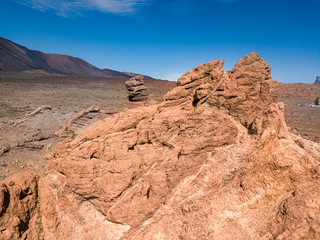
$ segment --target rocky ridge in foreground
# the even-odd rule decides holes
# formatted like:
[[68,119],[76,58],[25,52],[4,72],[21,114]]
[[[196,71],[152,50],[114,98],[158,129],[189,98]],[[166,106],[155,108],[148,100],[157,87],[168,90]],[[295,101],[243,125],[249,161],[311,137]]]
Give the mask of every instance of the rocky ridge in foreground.
[[[320,239],[320,233],[320,149],[319,145],[303,139],[289,132],[283,117],[284,104],[274,102],[273,92],[277,82],[271,78],[269,65],[254,52],[238,61],[233,70],[222,72],[224,61],[214,61],[203,64],[184,74],[178,81],[178,86],[164,96],[164,103],[133,109],[117,114],[91,125],[83,130],[74,138],[59,144],[55,152],[48,157],[48,174],[39,180],[38,189],[22,187],[15,193],[24,198],[12,196],[7,181],[3,183],[0,198],[0,221],[7,221],[0,230],[0,238],[9,239],[17,236],[32,240],[37,232],[39,238],[56,239]],[[39,203],[24,206],[21,210],[28,212],[29,219],[16,218],[17,207],[13,212],[13,204],[18,205],[27,200],[31,203],[38,199]]]

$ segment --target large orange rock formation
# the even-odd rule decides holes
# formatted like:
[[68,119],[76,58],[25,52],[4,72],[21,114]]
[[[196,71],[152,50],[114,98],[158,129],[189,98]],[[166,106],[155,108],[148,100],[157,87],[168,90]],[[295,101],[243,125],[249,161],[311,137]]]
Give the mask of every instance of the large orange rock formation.
[[284,104],[274,102],[273,91],[277,84],[271,77],[269,65],[254,52],[238,61],[233,70],[223,72],[223,61],[214,61],[200,65],[178,79],[178,86],[164,96],[164,102],[160,104],[129,110],[98,122],[81,131],[74,139],[60,144],[55,152],[48,157],[48,174],[39,181],[41,224],[44,239],[246,239],[320,239],[320,147],[289,132],[283,117]]

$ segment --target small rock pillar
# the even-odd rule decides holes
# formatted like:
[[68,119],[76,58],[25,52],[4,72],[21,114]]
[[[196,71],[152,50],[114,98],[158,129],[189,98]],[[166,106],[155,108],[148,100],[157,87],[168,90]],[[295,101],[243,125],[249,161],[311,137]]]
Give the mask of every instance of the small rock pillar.
[[142,75],[138,75],[138,76],[133,77],[126,82],[126,86],[129,93],[128,98],[131,103],[132,104],[128,107],[130,108],[134,108],[141,107],[145,105],[148,99],[148,94],[147,89],[144,85],[144,78]]

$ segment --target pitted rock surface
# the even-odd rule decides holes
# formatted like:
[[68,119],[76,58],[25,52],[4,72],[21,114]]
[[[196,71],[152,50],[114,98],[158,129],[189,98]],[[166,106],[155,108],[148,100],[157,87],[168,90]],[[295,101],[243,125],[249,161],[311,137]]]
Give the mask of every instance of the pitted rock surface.
[[38,197],[38,177],[31,173],[26,173],[28,172],[13,176],[0,183],[0,239],[42,239],[41,230],[41,221],[39,212]]

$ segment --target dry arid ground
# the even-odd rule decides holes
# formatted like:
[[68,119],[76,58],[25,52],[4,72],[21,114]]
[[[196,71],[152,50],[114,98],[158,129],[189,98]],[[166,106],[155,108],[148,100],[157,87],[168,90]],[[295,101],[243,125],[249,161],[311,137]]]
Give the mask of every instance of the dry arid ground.
[[[0,99],[0,117],[6,120],[12,118],[21,117],[42,105],[48,105],[62,112],[77,112],[94,105],[96,105],[104,109],[121,111],[127,107],[129,103],[127,97],[127,91],[124,83],[129,79],[115,78],[91,77],[56,75],[39,75],[20,73],[0,73],[1,94]],[[145,80],[145,85],[148,89],[150,99],[161,101],[163,95],[177,85],[173,82],[156,80]]]
[[[129,105],[125,83],[127,79],[115,78],[90,77],[59,75],[52,75],[21,73],[0,73],[0,180],[20,171],[31,170],[41,175],[46,170],[45,154],[54,151],[56,144],[66,138],[70,138],[81,129],[94,122],[102,119],[117,111],[124,111]],[[290,128],[304,137],[314,140],[320,138],[320,108],[314,108],[297,106],[297,104],[312,103],[316,97],[320,95],[320,86],[308,84],[283,84],[279,85],[279,100],[285,103],[285,119]],[[149,95],[149,100],[161,101],[163,95],[176,86],[175,82],[155,80],[145,80],[145,85],[148,89]]]
[[320,108],[315,108],[304,106],[299,106],[296,104],[314,104],[315,99],[320,96],[320,85],[304,84],[296,84],[280,83],[279,90],[279,97],[278,101],[284,102],[285,106],[285,119],[289,127],[295,132],[295,131],[305,138],[318,141],[320,140]]
[[[124,83],[129,79],[115,78],[90,77],[57,75],[51,75],[20,73],[0,73],[0,180],[17,172],[28,170],[34,171],[41,175],[45,171],[46,167],[44,156],[55,149],[56,144],[64,138],[70,137],[70,131],[63,133],[61,127],[68,125],[75,132],[96,121],[100,120],[117,111],[122,111],[127,108],[130,104],[127,98],[128,94]],[[177,85],[173,82],[156,80],[145,80],[145,85],[148,89],[149,95],[149,100],[161,101],[163,95]],[[71,119],[77,117],[78,113],[78,119]]]

